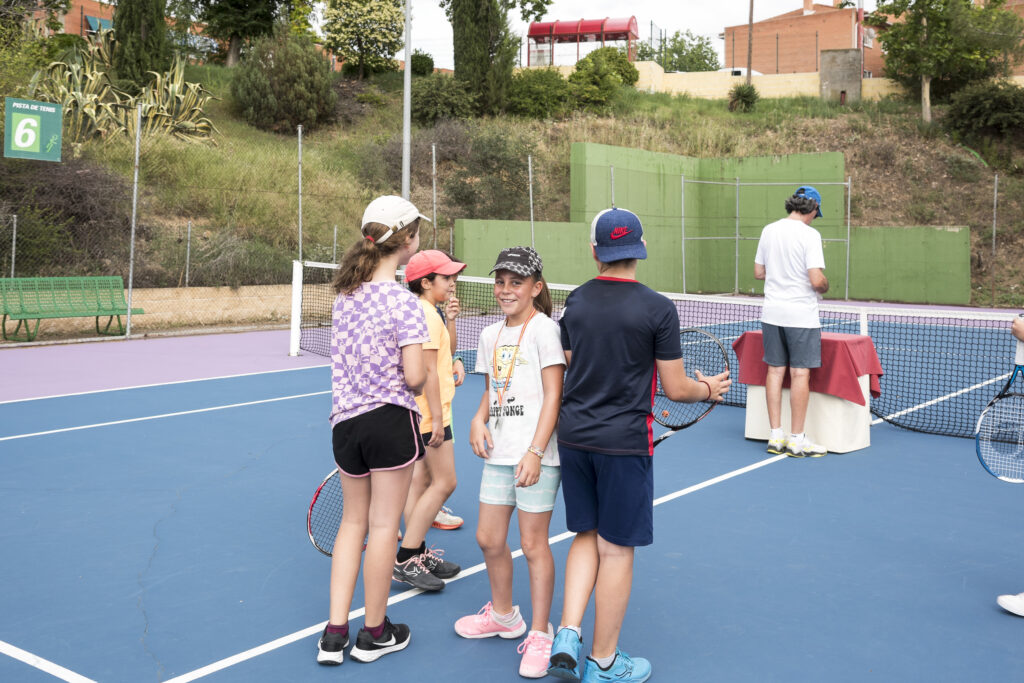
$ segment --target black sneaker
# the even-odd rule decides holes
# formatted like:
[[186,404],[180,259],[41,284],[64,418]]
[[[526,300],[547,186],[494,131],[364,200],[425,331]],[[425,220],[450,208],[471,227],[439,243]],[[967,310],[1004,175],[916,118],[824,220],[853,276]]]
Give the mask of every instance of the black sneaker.
[[435,549],[432,547],[426,549],[424,553],[419,556],[423,566],[432,574],[439,579],[450,579],[457,575],[462,569],[459,565],[441,558],[444,553],[443,549]]
[[325,665],[339,665],[343,663],[344,653],[344,648],[349,645],[349,638],[347,633],[343,636],[339,634],[332,633],[328,633],[325,626],[324,632],[318,643],[318,652],[317,659],[318,663]]
[[352,659],[363,662],[372,662],[386,654],[404,649],[409,644],[410,636],[410,628],[405,624],[392,624],[389,619],[385,616],[383,633],[376,639],[365,629],[360,629],[355,644],[350,653]]
[[431,573],[424,565],[420,556],[415,556],[402,563],[396,562],[393,568],[393,580],[405,583],[426,591],[441,591],[445,585],[444,581]]

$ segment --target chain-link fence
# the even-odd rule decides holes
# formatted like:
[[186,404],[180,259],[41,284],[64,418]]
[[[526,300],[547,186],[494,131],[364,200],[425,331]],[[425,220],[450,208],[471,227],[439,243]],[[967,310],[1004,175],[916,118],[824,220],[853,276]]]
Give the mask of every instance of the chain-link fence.
[[[368,138],[361,146],[315,134],[301,138],[298,132],[288,135],[259,134],[259,141],[223,134],[213,146],[183,143],[155,135],[120,140],[68,149],[61,164],[0,158],[0,279],[70,276],[121,276],[132,306],[145,311],[131,319],[132,335],[200,330],[287,327],[290,309],[291,262],[297,259],[336,263],[357,235],[362,210],[375,195],[399,192],[401,160],[400,136]],[[645,265],[676,278],[666,292],[745,292],[751,254],[761,227],[783,213],[774,184],[817,184],[827,192],[828,216],[815,223],[825,239],[834,292],[850,292],[851,182],[760,174],[737,181],[729,172],[683,175],[655,167],[628,171],[610,164],[583,166],[537,149],[524,134],[444,121],[433,128],[413,131],[411,200],[434,221],[421,232],[422,246],[455,250],[454,220],[468,218],[529,221],[530,233],[521,238],[542,247],[548,237],[559,237],[566,222],[589,224],[594,212],[614,201],[641,212],[660,246]],[[39,341],[96,336],[91,319],[49,318],[40,325]],[[997,185],[990,196],[993,258],[1001,197],[1016,201]],[[592,264],[581,256],[580,276],[556,278],[570,284],[590,275]],[[541,253],[555,260],[566,251],[556,240]],[[960,224],[979,220],[974,214]]]

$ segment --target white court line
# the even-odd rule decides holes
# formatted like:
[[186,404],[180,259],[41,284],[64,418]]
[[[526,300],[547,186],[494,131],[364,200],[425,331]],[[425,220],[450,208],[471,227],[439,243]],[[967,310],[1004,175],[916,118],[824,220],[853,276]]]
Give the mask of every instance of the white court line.
[[[325,621],[213,663],[201,668],[166,681],[163,683],[187,683],[198,679],[319,633],[327,625]],[[778,455],[755,463],[656,499],[653,504],[656,506],[776,462],[787,459],[786,455]],[[449,584],[485,570],[487,565],[480,563],[472,567],[461,571],[459,575],[444,582]],[[411,589],[391,597],[386,604],[391,605],[404,601],[422,593],[421,589]],[[554,544],[575,536],[575,532],[567,531],[549,538],[549,544]],[[362,616],[365,612],[365,608],[359,608],[349,613],[349,620]],[[518,549],[511,554],[513,559],[523,555],[522,549]]]
[[92,679],[87,678],[56,664],[3,641],[0,641],[0,654],[5,654],[26,664],[67,682],[72,683],[97,683]]
[[70,427],[16,435],[0,437],[0,442],[75,431],[114,425],[133,423],[172,417],[210,412],[239,407],[263,404],[326,394],[331,394],[330,390],[245,402],[177,412],[155,415]]
[[931,400],[913,407],[891,414],[882,418],[877,418],[870,423],[874,425],[900,417],[941,402],[986,386],[1006,379],[1010,376],[1011,372],[991,379]]
[[7,404],[86,395],[155,387],[206,381],[237,378],[267,374],[290,372],[315,368],[329,367],[330,363],[296,368],[290,368],[275,370],[254,372],[220,376],[155,383],[122,387],[117,387],[36,397],[0,401],[0,405]]

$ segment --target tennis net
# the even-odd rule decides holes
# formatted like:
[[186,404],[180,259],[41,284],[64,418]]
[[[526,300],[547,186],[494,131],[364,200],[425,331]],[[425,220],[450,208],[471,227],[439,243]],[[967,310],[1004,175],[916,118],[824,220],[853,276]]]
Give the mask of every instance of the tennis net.
[[[978,415],[1009,376],[1016,346],[1009,332],[1010,313],[964,313],[949,311],[824,303],[819,306],[823,331],[870,335],[885,373],[881,379],[881,398],[871,400],[871,412],[882,420],[914,431],[971,438]],[[676,304],[681,328],[699,327],[721,339],[729,354],[734,383],[724,402],[736,406],[745,406],[746,386],[735,382],[738,363],[731,344],[747,331],[760,329],[761,299],[740,297],[664,294]],[[335,297],[330,283],[335,265],[296,261],[293,277],[292,330],[291,352],[296,355],[300,350],[330,357],[331,311]],[[502,319],[493,292],[493,280],[462,275],[456,288],[462,311],[456,323],[458,349],[468,372],[475,372],[477,340],[484,327]],[[548,283],[554,305],[553,319],[560,319],[566,298],[575,286]]]

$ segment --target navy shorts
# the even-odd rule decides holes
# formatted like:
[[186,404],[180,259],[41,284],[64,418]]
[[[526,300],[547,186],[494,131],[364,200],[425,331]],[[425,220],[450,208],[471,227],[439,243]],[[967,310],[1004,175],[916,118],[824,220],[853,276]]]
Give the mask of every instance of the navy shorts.
[[341,471],[352,477],[366,477],[372,471],[400,469],[425,456],[425,446],[419,431],[419,417],[416,412],[390,403],[336,424],[332,431],[332,442],[335,461]]
[[605,540],[617,545],[631,547],[650,545],[653,541],[653,457],[646,455],[611,455],[570,448],[560,444],[559,453],[567,529],[577,533],[595,530]]
[[806,368],[817,368],[821,366],[821,328],[808,328],[782,327],[762,322],[762,330],[764,354],[763,360],[767,365],[775,367]]

